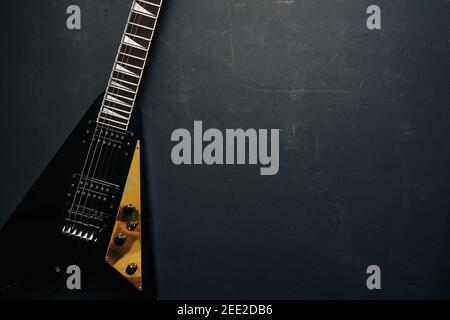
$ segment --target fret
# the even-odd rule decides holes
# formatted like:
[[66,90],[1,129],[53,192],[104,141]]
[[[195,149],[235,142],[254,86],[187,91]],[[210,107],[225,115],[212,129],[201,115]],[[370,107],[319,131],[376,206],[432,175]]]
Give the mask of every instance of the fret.
[[149,47],[150,43],[150,40],[130,33],[125,32],[124,41],[122,42],[129,44],[147,51]]
[[128,71],[132,71],[135,69],[140,70],[142,73],[142,70],[144,70],[143,66],[145,66],[141,63],[140,62],[140,66],[133,63],[136,62],[130,59],[131,58],[123,57],[118,58],[116,62],[117,63],[121,65],[121,66],[131,70]]
[[[139,75],[143,70],[143,68],[136,66],[132,64],[128,61],[122,62],[124,61],[117,61],[116,64],[119,65],[117,70],[120,71],[127,72],[131,74],[134,74]],[[125,69],[126,67],[127,71],[123,70],[124,67]]]
[[[116,115],[111,112],[108,114],[107,112],[105,115],[105,111],[106,111],[103,107],[102,109],[99,114],[100,114],[100,118],[104,118],[102,119],[109,122],[110,121],[111,121],[118,124],[127,125],[129,124],[129,120],[127,117],[121,116],[120,115],[116,113]],[[103,117],[102,115],[103,113]]]
[[125,35],[123,41],[121,42],[123,46],[124,45],[125,45],[142,50],[146,52],[147,52],[147,48],[143,46],[137,42],[135,41],[127,35]]
[[154,31],[154,28],[138,24],[132,22],[128,22],[129,27],[130,26],[133,26],[146,29],[152,31]]
[[116,72],[120,72],[129,76],[134,77],[138,79],[140,79],[141,71],[142,71],[141,69],[133,68],[129,66],[125,66],[125,64],[117,63],[116,62],[114,69]]
[[134,4],[132,9],[134,12],[142,14],[150,17],[157,18],[158,16],[158,11],[159,13],[158,7],[149,4],[144,2],[136,1],[135,0],[135,4]]
[[127,119],[121,119],[120,117],[116,117],[111,115],[107,115],[102,112],[100,112],[99,120],[100,119],[101,121],[102,119],[104,124],[109,124],[120,125],[126,127],[128,124],[130,122],[125,120]]
[[129,22],[137,24],[142,26],[146,26],[150,28],[154,29],[156,23],[156,19],[155,18],[146,16],[139,13],[133,12],[132,12],[130,16]]
[[131,58],[129,56],[119,55],[117,58],[117,63],[118,63],[123,66],[127,67],[128,66],[138,69],[142,71],[144,66],[144,61]]
[[126,129],[128,126],[129,121],[124,121],[124,119],[117,118],[109,115],[105,116],[101,115],[104,113],[100,112],[99,115],[97,122],[110,126],[124,130],[126,130]]
[[[142,29],[150,30],[151,32],[155,31],[155,29],[151,27],[144,26],[133,22],[128,22],[128,27],[127,31],[130,30],[129,32],[132,33],[136,33],[137,30]],[[147,38],[151,38],[151,35],[150,37]]]
[[124,55],[130,57],[134,59],[140,60],[141,61],[145,64],[146,59],[135,56],[132,55],[127,53],[120,52],[117,54],[122,55]]
[[139,35],[135,33],[133,33],[125,32],[125,34],[132,37],[132,38],[136,38],[142,40],[144,40],[144,43],[149,42],[153,39],[145,37]]
[[108,108],[108,109],[116,111],[122,114],[129,115],[131,115],[132,111],[132,109],[128,111],[123,109],[118,108],[108,105],[103,105],[104,108]]
[[128,98],[124,97],[126,96],[121,96],[120,94],[116,92],[112,92],[109,90],[108,89],[107,94],[105,100],[105,101],[109,101],[122,106],[128,108],[123,110],[128,110],[129,108],[133,108],[134,104],[134,99]]
[[136,92],[129,89],[123,86],[122,86],[116,82],[115,81],[111,81],[109,85],[108,84],[108,88],[113,88],[118,89],[125,92],[136,95]]
[[109,107],[115,108],[121,110],[125,112],[130,112],[134,109],[133,108],[132,106],[127,106],[123,104],[119,104],[108,100],[104,100],[103,105]]
[[147,0],[138,0],[138,2],[143,3],[149,4],[150,5],[155,6],[159,8],[161,6],[162,0],[151,0],[153,1]]
[[130,64],[138,68],[143,69],[145,64],[145,60],[139,59],[127,54],[119,53],[117,57],[116,62],[123,63],[121,62],[125,63]]
[[120,47],[119,52],[122,53],[128,54],[139,58],[146,59],[147,55],[147,50],[140,49],[123,43],[122,44]]
[[116,68],[114,68],[118,71],[131,74],[131,75],[135,75],[140,76],[140,75],[144,69],[127,62],[116,62]]
[[100,116],[104,118],[109,120],[111,119],[115,120],[118,119],[122,120],[127,121],[127,117],[117,113],[118,112],[113,111],[109,109],[105,108],[100,112]]
[[108,92],[113,94],[117,94],[127,99],[130,99],[134,101],[136,96],[136,93],[125,90],[112,86],[108,86],[107,91]]
[[122,132],[128,129],[128,125],[117,125],[110,123],[106,123],[108,122],[101,120],[103,119],[98,118],[96,122],[102,125],[104,125],[109,128],[112,128],[120,130]]
[[139,15],[142,15],[147,17],[154,18],[155,20],[156,16],[150,13],[145,10],[140,6],[136,4],[136,6],[138,6],[140,7],[136,9],[138,10],[133,10],[133,12]]
[[133,10],[138,12],[142,12],[148,15],[152,15],[158,18],[159,14],[159,10],[160,6],[146,1],[142,1],[138,0],[135,5],[134,4]]
[[101,110],[101,113],[112,116],[128,121],[130,116],[130,113],[124,112],[120,110],[104,106]]
[[121,88],[125,90],[125,89],[129,90],[134,93],[137,93],[138,86],[132,83],[126,81],[122,79],[119,79],[111,77],[110,85]]
[[127,76],[123,74],[118,74],[117,72],[113,72],[112,77],[111,75],[111,80],[116,81],[116,82],[119,81],[123,84],[125,84],[131,86],[131,85],[136,87],[137,89],[139,85],[139,81],[138,79],[138,83],[129,81],[130,80],[137,80],[134,78],[130,79],[126,79]]
[[153,36],[153,30],[154,29],[143,26],[138,25],[130,22],[127,26],[126,31],[129,34],[133,34],[136,36],[138,36],[148,40],[151,41]]
[[105,98],[105,101],[113,102],[113,103],[124,106],[130,108],[131,108],[133,107],[134,106],[126,101],[123,101],[123,100],[116,97],[110,94],[107,94]]
[[108,91],[109,95],[110,95],[122,101],[126,104],[132,107],[134,103],[134,98],[132,98],[120,95],[120,94],[117,89],[112,89],[113,92]]

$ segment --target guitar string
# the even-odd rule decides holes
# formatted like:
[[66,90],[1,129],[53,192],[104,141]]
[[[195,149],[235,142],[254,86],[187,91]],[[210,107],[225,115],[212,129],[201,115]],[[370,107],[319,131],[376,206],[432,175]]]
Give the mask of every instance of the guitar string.
[[[103,148],[103,141],[105,141],[107,129],[106,128],[105,133],[102,139],[101,135],[104,128],[105,129],[105,125],[109,127],[111,124],[111,114],[104,123],[101,123],[100,129],[98,122],[97,122],[93,137],[83,169],[78,183],[77,190],[74,196],[74,200],[71,208],[69,212],[70,218],[72,213],[74,203],[75,203],[77,195],[79,194],[79,200],[77,206],[78,212],[83,197],[83,193],[79,190],[82,179],[84,178],[85,183],[90,180],[89,185],[90,185],[94,178],[95,174],[89,180],[89,173],[92,167],[92,164],[96,156],[96,150],[100,142],[102,147],[101,147],[97,161],[97,165],[101,157],[101,153]],[[142,15],[136,13],[134,16],[132,21],[129,20],[134,11],[133,9],[136,3],[136,0],[133,0],[131,9],[130,14],[125,27],[125,33],[129,26],[129,22],[135,23],[137,22],[139,24]],[[90,154],[90,150],[92,146],[93,140],[97,140],[96,144],[89,167],[88,172],[86,176],[84,175],[85,167],[89,158]],[[120,53],[126,53],[131,53],[131,46],[129,49],[125,47],[124,52],[120,51],[124,42],[122,41],[119,48],[111,75],[114,73],[118,57]],[[100,112],[104,109],[104,104],[108,90],[105,92],[105,94],[100,111]],[[119,77],[117,77],[119,81],[123,80],[126,75],[121,72]],[[131,24],[130,33],[134,33],[133,30],[138,28]],[[84,216],[84,212],[85,208],[82,208],[83,212],[80,214],[80,222]],[[129,60],[129,55],[123,62],[128,64]],[[112,88],[112,94],[117,93],[116,89]],[[77,215],[76,213],[74,221],[78,223]],[[98,132],[98,137],[99,138],[95,139],[95,132]],[[89,198],[86,196],[85,206]],[[83,186],[82,189],[84,191],[87,189]],[[125,35],[124,33],[122,40],[124,39]],[[139,19],[136,22],[136,17]],[[108,82],[108,89],[110,84]],[[110,79],[111,82],[111,76]]]
[[[73,201],[71,207],[69,211],[69,219],[71,219],[71,216],[76,199],[78,194],[80,195],[76,210],[74,221],[76,224],[78,221],[78,216],[81,215],[78,211],[79,211],[82,198],[82,192],[79,190],[81,182],[83,178],[86,166],[90,156],[91,156],[91,151],[93,143],[95,139],[96,141],[95,148],[89,165],[89,172],[95,157],[96,152],[100,138],[100,134],[105,127],[105,123],[103,121],[99,129],[99,123],[97,120],[91,141],[86,159],[81,172],[76,191],[75,192]],[[118,55],[122,46],[122,42],[124,38],[123,34],[121,41],[115,61],[113,65],[113,69],[111,73],[110,78],[114,72]],[[135,0],[133,0],[132,5],[127,21],[125,28],[125,32],[135,4]],[[104,103],[106,99],[107,90],[102,100],[101,107],[99,113],[99,115],[104,107]],[[84,181],[86,182],[89,178],[87,173]],[[98,139],[96,140],[95,135],[98,132]],[[109,88],[110,81],[108,81],[108,86]]]
[[[149,51],[151,46],[154,34],[154,32],[158,20],[161,7],[163,0],[158,3],[159,6],[154,14],[153,30],[151,30],[150,36],[148,40],[147,39],[148,43],[147,50],[145,58],[143,65],[143,69],[141,78],[142,78],[144,70],[145,65],[148,60]],[[100,176],[101,174],[103,180],[106,180],[108,176],[109,171],[110,167],[113,173],[117,163],[117,159],[118,155],[116,152],[114,155],[114,160],[111,160],[113,153],[111,152],[108,162],[106,162],[106,169],[104,166],[105,163],[103,162],[101,167],[100,168]],[[104,208],[105,204],[106,203],[101,201],[96,203],[96,211],[100,210],[102,213]],[[104,168],[104,173],[102,176],[101,173]],[[135,148],[132,150],[133,154],[134,154]],[[100,208],[99,209],[99,204],[100,204]],[[105,158],[106,160],[106,155]]]
[[[105,203],[104,201],[99,201],[97,200],[95,204],[95,211],[99,212],[98,211],[100,204],[100,211],[103,212],[103,210]],[[101,162],[99,175],[100,174],[101,175],[102,170],[105,169],[105,161],[107,157],[108,150],[107,148],[106,153],[104,158],[105,160]],[[147,58],[150,45],[151,42],[150,39],[145,41],[149,42],[148,43],[146,47],[146,51],[145,58]],[[96,166],[94,169],[93,175],[94,177],[97,173],[97,168],[101,158],[100,156],[97,160]],[[107,172],[109,167],[111,163],[110,164],[110,160],[106,163],[105,178],[101,178],[105,180],[106,180]],[[137,22],[140,26],[142,15],[139,15],[139,17]],[[142,67],[140,79],[142,78],[143,72],[144,69]],[[114,147],[111,152],[110,158],[111,160],[112,155],[114,152]],[[118,155],[117,151],[114,158],[115,159],[114,163],[116,160]],[[130,33],[134,34],[133,28],[133,24]],[[84,206],[85,208],[86,206],[87,200],[86,199]],[[138,26],[135,27],[137,33],[138,27]],[[125,63],[127,63],[129,59],[128,60],[127,58]],[[155,24],[157,19],[155,17]],[[146,65],[144,61],[143,66]],[[103,148],[103,145],[101,145],[101,148]],[[140,82],[142,80],[139,80],[139,84]],[[136,92],[136,97],[137,95],[137,90]],[[133,23],[135,22],[137,21],[133,21]],[[153,33],[152,31],[152,35],[153,37]],[[158,12],[159,14],[159,9]],[[101,155],[101,150],[100,153]]]
[[[111,125],[112,115],[107,114],[99,131],[96,146],[88,171],[85,178],[85,184],[92,185],[92,182],[95,176],[95,172],[102,155],[103,148],[108,131],[108,127],[111,131]],[[117,65],[117,61],[121,52],[122,46],[124,42],[125,37],[125,33],[130,25],[129,22],[136,23],[137,21],[138,25],[142,16],[138,14],[134,14],[132,21],[130,20],[136,1],[134,0],[132,3],[132,8],[131,8],[129,17],[128,17],[121,43],[118,50],[114,64],[112,74],[113,74]],[[91,190],[86,193],[86,188],[82,187],[82,188],[77,206],[78,210],[82,211],[79,215],[81,224],[85,214],[86,206],[89,199],[88,195]],[[99,143],[100,145],[100,149],[97,157],[95,166],[94,171],[91,178],[91,182],[87,183],[86,182],[89,178],[93,163],[96,157],[95,154]],[[113,93],[108,93],[110,82],[109,82],[101,108],[99,114],[103,111],[105,101],[108,94],[113,94],[117,93],[116,89],[112,89]],[[138,29],[132,25],[131,26],[130,33],[134,33],[133,29]],[[123,80],[125,78],[125,74],[121,73],[121,77],[117,79]],[[83,206],[80,207],[82,200],[84,195],[85,199]],[[129,63],[129,56],[126,56],[125,63]],[[128,52],[125,46],[125,53],[132,53],[130,48]],[[92,214],[95,218],[96,215],[95,208]],[[106,152],[108,151],[109,147],[107,147]],[[102,230],[100,229],[97,233],[98,233]],[[103,136],[102,135],[103,132],[105,132]],[[136,22],[136,17],[138,18]],[[90,210],[93,210],[91,207]],[[95,139],[95,132],[94,137]]]
[[[108,176],[108,173],[110,168],[112,169],[111,173],[113,173],[117,163],[118,157],[120,153],[116,152],[114,154],[114,150],[113,148],[109,156],[109,160],[108,160],[102,180],[106,180]],[[98,202],[98,200],[95,206],[95,210],[99,212],[103,212],[106,201],[102,201]],[[112,195],[110,195],[112,201],[115,201],[115,197],[114,199]],[[98,205],[100,202],[100,209]]]
[[[154,34],[154,30],[156,26],[158,20],[161,7],[163,1],[162,0],[158,3],[156,3],[157,6],[154,13],[153,10],[149,9],[154,17],[148,17],[154,19],[153,24],[152,30],[150,30],[150,36],[144,40],[148,42],[146,47],[147,47],[146,53],[142,65],[142,70],[141,79],[142,79],[145,67],[148,60],[149,51],[151,46]],[[111,175],[116,167],[119,154],[111,152],[109,156],[109,160],[106,161],[106,155],[104,159],[105,159],[100,167],[99,175],[102,180],[108,180],[110,168],[112,170]],[[103,211],[105,205],[105,201],[97,201],[95,207],[97,211]],[[133,148],[132,152],[134,155],[135,148]],[[107,163],[105,167],[105,162]],[[143,36],[142,34],[139,36]],[[137,97],[137,90],[136,95]]]
[[[111,163],[111,159],[115,148],[107,147],[110,146],[110,142],[108,142],[105,152],[103,161],[101,161],[102,155],[103,146],[107,144],[104,138],[101,142],[100,150],[92,176],[94,178],[97,173],[98,164],[101,163],[100,170],[100,175],[104,168],[105,170],[104,175],[105,178],[101,178],[105,180],[108,175],[108,169]],[[140,78],[138,84],[140,83],[142,76],[146,60],[153,35],[154,29],[151,33],[150,39],[146,40],[148,43],[146,47],[145,57],[142,69]],[[98,211],[100,203],[100,210],[102,211],[104,207],[105,203],[105,198],[103,201],[99,201],[97,195],[97,199],[93,198],[90,202],[95,201],[95,206],[94,213]],[[80,196],[80,203],[84,194],[86,200],[82,207],[83,211],[81,215],[81,221],[84,216],[84,211],[87,207],[87,203],[89,200],[89,188],[87,195],[82,193]],[[162,1],[158,5],[157,13],[154,18],[150,17],[150,18],[154,19],[153,23],[153,30],[156,24],[158,18]],[[134,17],[132,22],[141,25],[140,23],[143,16],[139,14]],[[138,26],[131,25],[130,32],[128,33],[134,34],[138,30]],[[114,158],[114,167],[117,160],[118,153],[116,151]],[[111,154],[107,163],[106,161],[108,154],[109,149],[111,149]],[[127,58],[122,60],[122,62],[127,63],[129,62],[129,55]],[[128,51],[126,48],[124,53],[131,53],[131,47]],[[117,92],[113,87],[111,94],[115,94]],[[105,139],[108,133],[108,127],[105,131]],[[108,166],[105,167],[105,161]],[[86,177],[89,178],[89,172]],[[91,205],[89,209],[93,209]],[[137,90],[135,91],[136,95],[137,95]],[[138,17],[136,22],[136,16]],[[84,191],[87,188],[83,188]],[[133,2],[133,6],[135,5]]]

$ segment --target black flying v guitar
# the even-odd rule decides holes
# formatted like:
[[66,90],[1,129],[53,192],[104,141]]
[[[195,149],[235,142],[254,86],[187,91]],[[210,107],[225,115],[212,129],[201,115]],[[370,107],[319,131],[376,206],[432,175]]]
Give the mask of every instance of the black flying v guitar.
[[156,286],[154,274],[149,207],[143,199],[145,193],[139,117],[134,107],[163,0],[134,0],[126,25],[106,90],[94,103],[17,208],[0,232],[2,262],[0,266],[0,298],[5,299],[26,298],[49,299],[78,299],[155,298]]

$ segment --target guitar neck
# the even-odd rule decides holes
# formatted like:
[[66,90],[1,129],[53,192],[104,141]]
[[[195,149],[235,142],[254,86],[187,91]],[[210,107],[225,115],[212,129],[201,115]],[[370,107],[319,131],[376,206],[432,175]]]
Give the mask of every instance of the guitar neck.
[[97,122],[121,130],[127,130],[131,117],[146,63],[148,58],[150,46],[152,41],[163,0],[133,0],[132,6],[114,64],[102,104],[101,108],[98,115]]

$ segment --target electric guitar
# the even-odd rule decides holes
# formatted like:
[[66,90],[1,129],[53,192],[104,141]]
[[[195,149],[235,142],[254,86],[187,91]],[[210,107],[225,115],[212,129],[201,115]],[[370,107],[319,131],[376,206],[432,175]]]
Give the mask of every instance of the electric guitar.
[[106,90],[92,105],[12,215],[0,232],[0,240],[2,244],[0,270],[0,298],[5,299],[25,298],[36,299],[113,299],[118,298],[141,299],[156,298],[156,285],[154,272],[149,207],[144,199],[145,194],[144,167],[140,118],[134,107],[163,0],[133,0],[130,12]]

